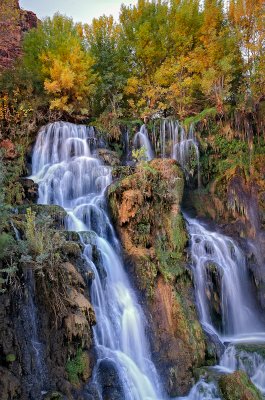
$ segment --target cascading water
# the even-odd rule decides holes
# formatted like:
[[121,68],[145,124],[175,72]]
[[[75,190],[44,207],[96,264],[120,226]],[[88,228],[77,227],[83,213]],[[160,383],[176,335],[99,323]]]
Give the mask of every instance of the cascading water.
[[24,337],[21,343],[22,361],[23,369],[25,376],[23,379],[28,398],[32,400],[42,397],[42,393],[49,389],[49,382],[47,368],[44,355],[44,343],[42,343],[39,337],[38,326],[38,310],[35,303],[35,279],[33,270],[29,268],[25,268],[23,272],[25,283],[25,291],[22,304],[20,309],[18,318],[16,322],[17,329]]
[[235,242],[230,238],[216,232],[211,232],[204,227],[196,220],[186,217],[188,224],[188,230],[190,235],[191,251],[197,301],[201,322],[205,326],[209,326],[216,334],[216,329],[212,320],[209,308],[209,299],[206,292],[210,290],[207,275],[207,266],[215,268],[220,282],[220,286],[221,318],[222,322],[221,331],[217,333],[226,341],[237,336],[247,335],[255,333],[262,333],[264,329],[264,325],[260,321],[260,314],[255,310],[258,308],[254,300],[248,277],[245,258],[242,252]]
[[[172,144],[172,158],[178,161],[182,167],[187,179],[191,172],[191,163],[194,153],[195,157],[195,161],[197,166],[198,172],[197,170],[198,178],[198,186],[200,183],[200,172],[199,151],[198,144],[195,139],[193,126],[192,124],[189,130],[189,134],[187,135],[183,127],[180,127],[180,134],[175,136],[175,140]],[[175,132],[178,127],[178,122],[175,128]]]
[[[258,389],[265,395],[265,365],[264,350],[262,349],[263,355],[259,354],[258,346],[250,345],[250,350],[252,347],[252,351],[248,351],[248,347],[246,347],[246,350],[237,346],[229,345],[223,355],[220,361],[220,365],[215,368],[220,369],[218,370],[225,372],[232,372],[240,369],[246,372]],[[257,347],[257,351],[255,351],[255,347]]]
[[[264,393],[265,385],[265,361],[262,356],[255,352],[243,351],[237,351],[237,344],[256,344],[265,342],[264,323],[253,295],[247,272],[245,257],[235,241],[225,235],[209,230],[197,220],[185,216],[190,237],[190,246],[197,304],[201,322],[207,332],[218,337],[223,343],[230,342],[221,358],[220,365],[214,367],[222,373],[230,373],[238,369],[245,371],[250,377],[255,385]],[[200,381],[194,387],[186,400],[218,399],[218,392],[213,382],[208,383]],[[217,326],[212,316],[211,309],[213,300],[210,296],[214,293],[213,276],[219,281],[218,294],[220,305],[220,313],[221,325]]]
[[154,158],[154,154],[151,143],[149,138],[147,129],[145,124],[144,123],[141,127],[139,132],[137,132],[134,138],[133,143],[135,147],[144,147],[146,152],[146,156],[147,160],[151,160]]
[[[93,269],[95,277],[91,290],[91,298],[96,314],[97,324],[94,329],[94,337],[98,360],[94,373],[94,381],[102,398],[104,398],[102,382],[100,373],[105,364],[114,366],[121,385],[122,398],[129,400],[149,400],[162,398],[158,377],[150,356],[148,343],[145,334],[146,321],[124,270],[122,260],[119,256],[120,251],[119,244],[107,214],[105,198],[105,190],[111,181],[111,168],[102,165],[98,159],[92,156],[88,142],[92,132],[84,126],[78,126],[67,123],[53,123],[40,131],[34,148],[32,164],[33,178],[39,185],[39,203],[46,204],[56,204],[64,207],[68,214],[67,225],[70,230],[94,232],[94,240],[98,250],[103,270],[95,266],[91,260],[91,245],[86,239],[86,233],[80,234],[85,247],[84,256],[88,266]],[[143,128],[139,137],[145,136]]]
[[187,135],[186,130],[180,125],[178,121],[170,118],[164,118],[160,120],[159,128],[154,122],[153,139],[156,143],[156,137],[159,136],[159,143],[158,148],[156,145],[156,152],[163,158],[170,157],[176,160],[181,166],[185,174],[187,181],[194,173],[195,168],[197,168],[198,181],[198,185],[200,185],[200,173],[199,152],[199,148],[195,136],[192,124]]

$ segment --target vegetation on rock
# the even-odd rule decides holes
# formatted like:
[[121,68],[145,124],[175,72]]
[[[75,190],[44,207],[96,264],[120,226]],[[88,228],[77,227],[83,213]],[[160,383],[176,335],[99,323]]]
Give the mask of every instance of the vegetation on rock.
[[237,371],[233,373],[222,377],[221,377],[219,381],[219,385],[222,395],[223,400],[244,400],[242,399],[251,400],[261,400],[262,398],[261,393],[257,389],[252,383],[244,371]]
[[147,307],[153,334],[152,345],[157,363],[165,382],[165,386],[169,394],[173,396],[186,394],[192,382],[192,368],[203,364],[205,356],[205,347],[204,338],[192,300],[192,285],[190,272],[187,268],[185,250],[187,242],[187,235],[180,209],[184,184],[183,173],[173,160],[156,159],[150,162],[140,161],[133,174],[115,182],[109,189],[109,197],[111,209],[126,255],[132,264],[132,276],[137,287],[143,293]]

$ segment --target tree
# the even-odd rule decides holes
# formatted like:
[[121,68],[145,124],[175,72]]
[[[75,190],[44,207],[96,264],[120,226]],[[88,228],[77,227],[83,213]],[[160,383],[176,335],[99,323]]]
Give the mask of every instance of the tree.
[[97,115],[103,112],[110,112],[117,116],[121,116],[122,112],[121,110],[123,97],[123,88],[126,82],[128,75],[128,52],[121,38],[121,27],[114,20],[112,16],[109,17],[103,16],[98,19],[94,19],[91,25],[85,25],[84,29],[90,55],[94,60],[93,71],[98,77],[98,84],[93,99],[93,112]]
[[96,76],[92,69],[94,61],[85,46],[85,42],[79,25],[74,24],[72,19],[63,16],[57,13],[52,19],[47,18],[39,25],[37,29],[32,30],[26,35],[23,48],[24,52],[24,65],[35,77],[36,85],[41,86],[48,95],[50,100],[50,108],[71,113],[77,112],[86,115],[89,111],[89,97],[94,93],[96,80]]

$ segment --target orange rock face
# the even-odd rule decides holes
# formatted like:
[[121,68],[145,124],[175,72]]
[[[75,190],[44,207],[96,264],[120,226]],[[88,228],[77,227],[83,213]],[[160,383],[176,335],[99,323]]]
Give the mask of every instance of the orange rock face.
[[38,21],[37,17],[34,13],[29,11],[25,11],[20,9],[18,0],[1,0],[0,5],[0,68],[10,68],[13,64],[16,59],[22,54],[21,46],[23,34],[32,28],[36,27]]

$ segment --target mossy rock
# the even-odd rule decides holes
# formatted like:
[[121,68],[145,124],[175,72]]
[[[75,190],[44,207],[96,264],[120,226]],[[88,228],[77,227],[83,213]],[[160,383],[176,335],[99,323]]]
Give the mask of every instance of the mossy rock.
[[81,249],[79,244],[73,241],[66,241],[62,246],[62,253],[67,255],[70,256],[78,257],[81,256]]
[[73,358],[68,360],[66,366],[66,371],[68,375],[68,378],[71,384],[78,386],[80,383],[80,378],[84,381],[89,380],[87,379],[91,376],[90,359],[88,353],[79,348],[76,353],[76,356]]
[[262,396],[258,389],[255,387],[245,372],[241,371],[237,371],[231,374],[222,376],[219,381],[219,386],[223,400],[262,400]]
[[22,205],[17,207],[17,210],[19,214],[26,214],[28,208],[31,208],[32,211],[36,212],[37,215],[49,216],[53,218],[55,217],[58,218],[64,218],[67,216],[67,212],[64,209],[64,208],[58,205],[53,205],[37,204],[33,204],[31,205]]
[[110,166],[118,166],[122,163],[121,162],[119,155],[116,151],[108,150],[110,149],[104,149],[102,148],[97,150],[99,158],[103,161],[105,165]]
[[29,205],[18,206],[15,211],[16,211],[16,217],[13,218],[16,219],[15,226],[19,229],[21,228],[21,224],[24,219],[28,209],[35,213],[37,219],[45,221],[50,219],[51,224],[55,230],[64,230],[65,226],[64,222],[67,216],[67,212],[60,206],[56,205],[49,205],[33,204]]
[[78,232],[74,231],[63,231],[61,234],[61,235],[66,241],[79,242],[80,242],[80,237]]
[[251,344],[239,343],[241,344],[236,344],[235,346],[238,353],[242,351],[244,351],[248,353],[256,353],[260,355],[261,357],[265,359],[265,348],[264,344]]

